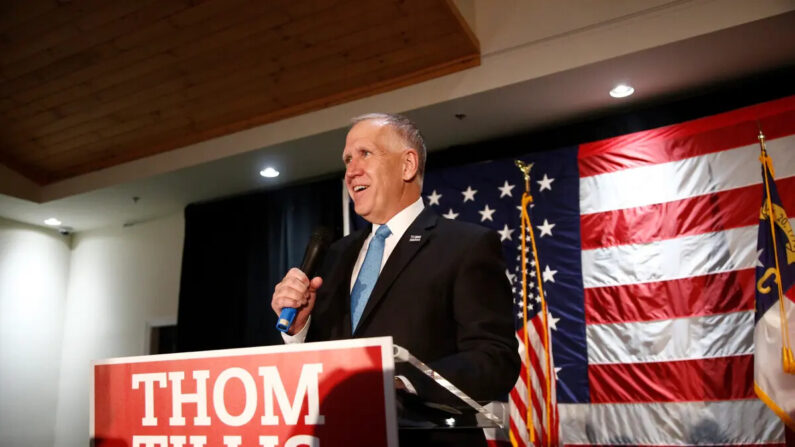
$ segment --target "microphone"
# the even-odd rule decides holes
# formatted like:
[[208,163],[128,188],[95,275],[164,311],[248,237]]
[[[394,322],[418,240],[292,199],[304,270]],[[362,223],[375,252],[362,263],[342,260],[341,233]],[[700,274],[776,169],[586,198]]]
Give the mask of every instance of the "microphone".
[[[308,243],[300,269],[303,272],[311,279],[313,271],[320,265],[332,238],[331,231],[324,227],[318,227],[312,234]],[[281,310],[276,327],[278,330],[286,333],[292,324],[298,309],[285,307]]]

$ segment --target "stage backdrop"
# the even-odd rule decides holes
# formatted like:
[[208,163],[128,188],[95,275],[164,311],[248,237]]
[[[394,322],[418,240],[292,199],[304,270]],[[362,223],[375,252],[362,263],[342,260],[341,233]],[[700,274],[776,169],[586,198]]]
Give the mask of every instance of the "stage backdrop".
[[[423,197],[438,213],[483,224],[501,232],[511,281],[517,285],[518,201],[523,183],[511,160],[518,158],[538,163],[532,170],[535,205],[531,213],[540,243],[542,276],[549,297],[563,443],[591,445],[783,444],[782,424],[752,393],[753,271],[761,191],[761,169],[757,161],[756,118],[772,141],[770,147],[785,208],[792,216],[795,174],[792,97],[729,113],[724,112],[795,93],[791,68],[773,74],[717,86],[707,94],[638,108],[550,129],[431,153]],[[289,267],[299,263],[313,222],[340,224],[339,180],[271,193],[279,211],[274,214],[263,194],[188,206],[179,317],[179,348],[184,351],[281,343],[269,305],[272,287]],[[512,423],[518,430],[525,401],[514,391]],[[287,205],[300,207],[301,220],[288,223]],[[523,375],[545,372],[525,367]],[[490,434],[504,440],[505,433]],[[594,143],[580,143],[618,136]]]
[[[530,212],[539,248],[540,271],[548,306],[557,386],[553,391],[559,404],[561,442],[570,445],[784,445],[783,423],[753,392],[755,267],[758,263],[757,234],[763,189],[757,134],[764,130],[783,205],[791,219],[795,210],[795,100],[793,96],[687,122],[575,146],[428,172],[424,187],[424,202],[443,217],[479,223],[500,232],[512,287],[518,328],[523,314],[520,260],[521,247],[519,206],[524,182],[513,162],[516,157],[533,164],[531,187],[534,203]],[[537,394],[532,399],[532,417],[540,445],[549,441],[542,397],[546,372],[538,333],[531,329],[528,358],[511,399],[511,425],[519,445],[530,445],[525,419],[528,402],[525,384],[528,374]],[[530,288],[528,307],[532,327],[539,328],[538,288]],[[528,284],[536,282],[535,266],[532,262]]]

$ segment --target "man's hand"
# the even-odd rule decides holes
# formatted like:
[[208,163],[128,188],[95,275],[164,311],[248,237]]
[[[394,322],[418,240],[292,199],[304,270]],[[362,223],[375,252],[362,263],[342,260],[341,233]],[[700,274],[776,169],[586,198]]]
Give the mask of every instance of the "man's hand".
[[282,309],[286,307],[296,308],[298,311],[293,323],[289,329],[288,334],[294,335],[302,330],[306,323],[315,303],[317,289],[322,286],[322,278],[316,277],[310,281],[306,274],[297,268],[291,268],[287,273],[280,283],[275,286],[271,304],[272,308],[278,316]]

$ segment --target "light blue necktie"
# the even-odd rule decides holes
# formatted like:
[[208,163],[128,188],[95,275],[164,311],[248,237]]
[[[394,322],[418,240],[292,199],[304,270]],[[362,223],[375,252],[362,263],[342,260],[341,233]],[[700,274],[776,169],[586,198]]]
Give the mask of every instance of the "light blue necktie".
[[369,244],[364,260],[351,293],[351,306],[352,330],[355,330],[379,275],[384,250],[385,240],[391,234],[391,230],[385,225],[381,225],[375,233]]

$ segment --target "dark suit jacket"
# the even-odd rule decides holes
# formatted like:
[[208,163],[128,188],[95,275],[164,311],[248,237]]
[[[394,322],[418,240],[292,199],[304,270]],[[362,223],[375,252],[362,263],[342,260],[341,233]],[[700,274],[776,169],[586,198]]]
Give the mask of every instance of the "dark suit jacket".
[[[369,233],[369,227],[332,244],[320,273],[324,282],[318,293],[306,341],[320,341],[363,337],[392,336],[395,344],[402,346],[476,400],[487,401],[504,398],[514,385],[519,372],[519,360],[514,330],[511,290],[506,277],[500,241],[496,233],[481,226],[441,218],[426,207],[406,231],[385,264],[365,308],[358,327],[352,333],[350,313],[350,282],[353,268],[363,243]],[[437,402],[461,404],[456,398],[449,399],[448,394],[426,377],[412,371],[409,366],[399,364],[396,373],[404,375],[411,381],[422,398]]]

